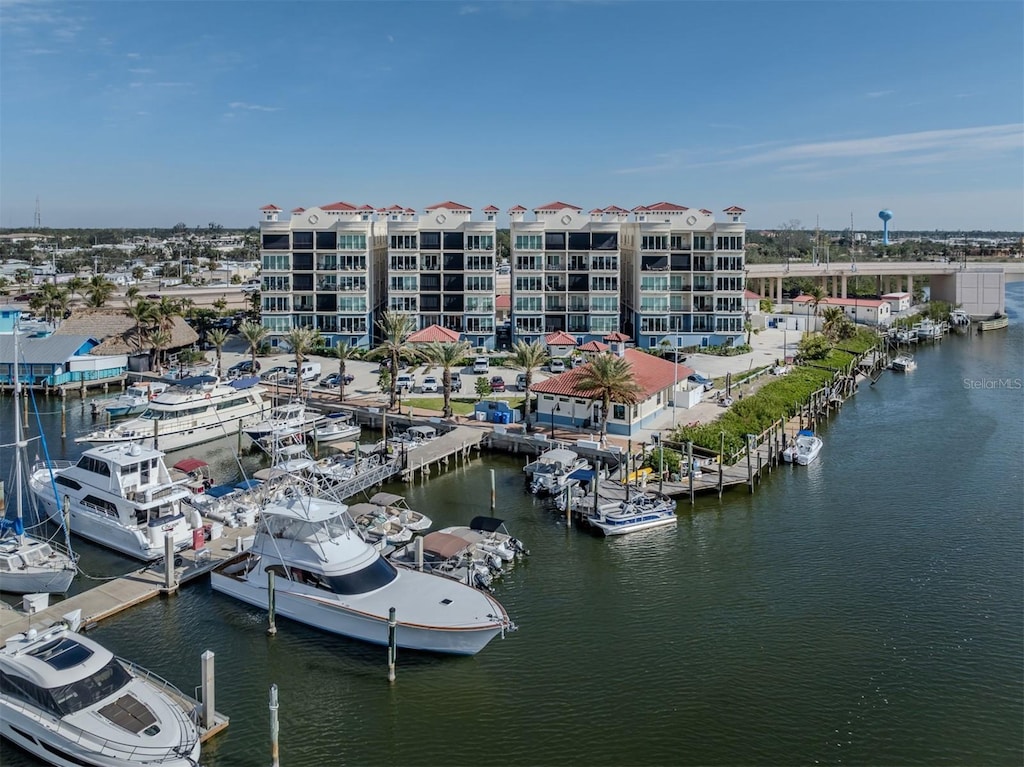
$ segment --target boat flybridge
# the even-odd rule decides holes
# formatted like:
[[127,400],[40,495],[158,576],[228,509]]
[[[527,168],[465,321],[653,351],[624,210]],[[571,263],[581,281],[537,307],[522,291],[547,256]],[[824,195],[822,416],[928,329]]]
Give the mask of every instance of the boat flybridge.
[[290,494],[270,500],[261,510],[260,524],[251,548],[239,559],[231,560],[211,572],[212,589],[264,610],[268,607],[269,572],[275,573],[275,610],[283,616],[332,633],[375,644],[387,645],[390,607],[396,609],[398,647],[430,652],[471,655],[480,651],[494,637],[514,628],[503,606],[491,596],[462,583],[428,573],[396,567],[355,530],[345,504],[306,495],[296,486]]
[[185,695],[157,676],[118,657],[93,640],[77,633],[65,622],[40,631],[35,629],[10,637],[0,651],[0,735],[47,763],[64,767],[123,767],[133,765],[172,767],[196,767],[200,754],[200,740],[194,707],[187,707]]
[[191,545],[193,528],[202,524],[197,511],[187,519],[180,502],[191,495],[184,481],[175,481],[167,468],[162,451],[127,443],[100,446],[86,450],[76,463],[64,461],[41,461],[34,466],[29,481],[30,489],[52,520],[60,522],[65,499],[68,506],[70,529],[73,533],[146,562],[163,557],[165,535],[171,534],[176,549]]
[[138,442],[148,447],[157,447],[169,452],[237,433],[239,426],[247,426],[259,419],[265,406],[258,378],[252,377],[222,383],[215,376],[198,376],[184,379],[164,379],[172,385],[152,399],[142,414],[111,428],[97,430],[78,437],[75,442],[97,444]]

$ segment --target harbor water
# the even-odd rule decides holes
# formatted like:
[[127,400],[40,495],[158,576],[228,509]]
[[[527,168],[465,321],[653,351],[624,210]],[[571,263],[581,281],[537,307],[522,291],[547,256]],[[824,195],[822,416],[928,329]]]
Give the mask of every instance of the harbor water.
[[[212,767],[269,763],[268,691],[280,686],[281,763],[287,767],[330,765],[510,765],[959,764],[1020,765],[1024,759],[1024,282],[1008,286],[1009,331],[953,336],[915,350],[918,370],[865,384],[820,431],[826,447],[811,467],[784,466],[767,475],[752,496],[744,489],[679,504],[679,525],[607,540],[573,527],[523,490],[522,458],[488,454],[417,483],[388,485],[442,528],[488,511],[492,469],[497,487],[497,513],[532,554],[496,582],[496,594],[520,628],[469,659],[399,652],[396,684],[387,682],[386,649],[363,645],[284,620],[269,638],[266,614],[213,593],[205,580],[106,620],[90,632],[96,639],[190,692],[200,682],[200,653],[216,652],[217,709],[232,718],[229,729],[204,747],[202,764]],[[203,456],[224,480],[237,474],[232,436],[172,457]],[[74,457],[82,448],[60,438],[59,399],[39,401],[52,458]],[[97,578],[130,569],[131,562],[78,542],[86,572]],[[92,426],[87,405],[68,399],[68,432]],[[36,764],[5,742],[0,753],[4,765]],[[0,409],[4,444],[10,441],[10,399]]]

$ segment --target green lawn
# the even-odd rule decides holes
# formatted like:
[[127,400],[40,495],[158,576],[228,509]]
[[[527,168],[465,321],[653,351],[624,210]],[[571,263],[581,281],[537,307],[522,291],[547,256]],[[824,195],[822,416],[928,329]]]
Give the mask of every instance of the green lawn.
[[[413,407],[418,409],[433,410],[439,413],[443,410],[443,397],[412,397],[402,399],[401,403],[403,407]],[[453,414],[467,416],[473,413],[475,403],[479,400],[460,397],[453,397],[451,403]],[[504,398],[500,397],[496,399],[505,399],[513,409],[522,407],[524,397],[514,397]]]

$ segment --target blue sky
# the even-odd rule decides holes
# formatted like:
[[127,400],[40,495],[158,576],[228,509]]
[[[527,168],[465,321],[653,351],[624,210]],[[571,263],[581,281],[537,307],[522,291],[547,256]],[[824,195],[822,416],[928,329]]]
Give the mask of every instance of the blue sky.
[[583,207],[634,206],[663,200],[715,211],[738,204],[752,227],[769,228],[795,221],[814,227],[875,229],[881,207],[895,211],[891,229],[1024,229],[1024,3],[1018,2],[614,2],[48,2],[0,0],[0,227],[31,226],[38,196],[43,226],[91,226],[254,225],[259,206],[305,207],[337,201],[417,208],[450,199],[474,207],[534,207],[558,199]]

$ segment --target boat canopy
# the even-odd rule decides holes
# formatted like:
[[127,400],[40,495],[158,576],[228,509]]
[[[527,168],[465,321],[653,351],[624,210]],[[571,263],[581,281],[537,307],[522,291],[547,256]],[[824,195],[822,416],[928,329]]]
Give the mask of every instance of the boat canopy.
[[593,482],[595,475],[595,471],[592,469],[577,469],[567,476],[569,480],[577,480],[583,482]]
[[393,506],[401,504],[404,504],[405,498],[395,494],[383,492],[379,492],[369,499],[369,503],[379,506]]
[[241,490],[249,490],[255,488],[261,484],[259,480],[253,479],[247,479],[242,481],[235,484],[234,488]]
[[499,518],[484,516],[476,516],[471,520],[470,525],[471,530],[490,532],[495,532],[504,528],[504,520]]
[[184,473],[190,473],[208,466],[207,462],[193,458],[187,458],[179,461],[172,466],[174,468]]
[[262,516],[287,517],[311,523],[323,522],[337,517],[349,510],[346,504],[308,496],[297,496],[266,504],[261,510]]
[[223,497],[235,491],[235,487],[227,485],[217,485],[206,489],[205,495],[216,498]]
[[811,430],[807,430],[806,429],[798,431],[798,436],[814,436],[814,432]]
[[421,439],[433,439],[437,433],[435,427],[417,425],[419,426],[410,426],[406,431],[408,435]]
[[238,378],[228,382],[228,385],[238,390],[250,388],[258,384],[260,381],[259,377],[255,376],[248,376],[250,377]]
[[440,558],[449,559],[461,553],[467,546],[467,541],[463,538],[449,533],[439,532],[432,532],[423,537],[423,546],[424,552],[428,552]]
[[195,376],[179,379],[167,378],[163,379],[164,382],[174,386],[189,388],[194,388],[216,384],[218,380],[215,376]]

